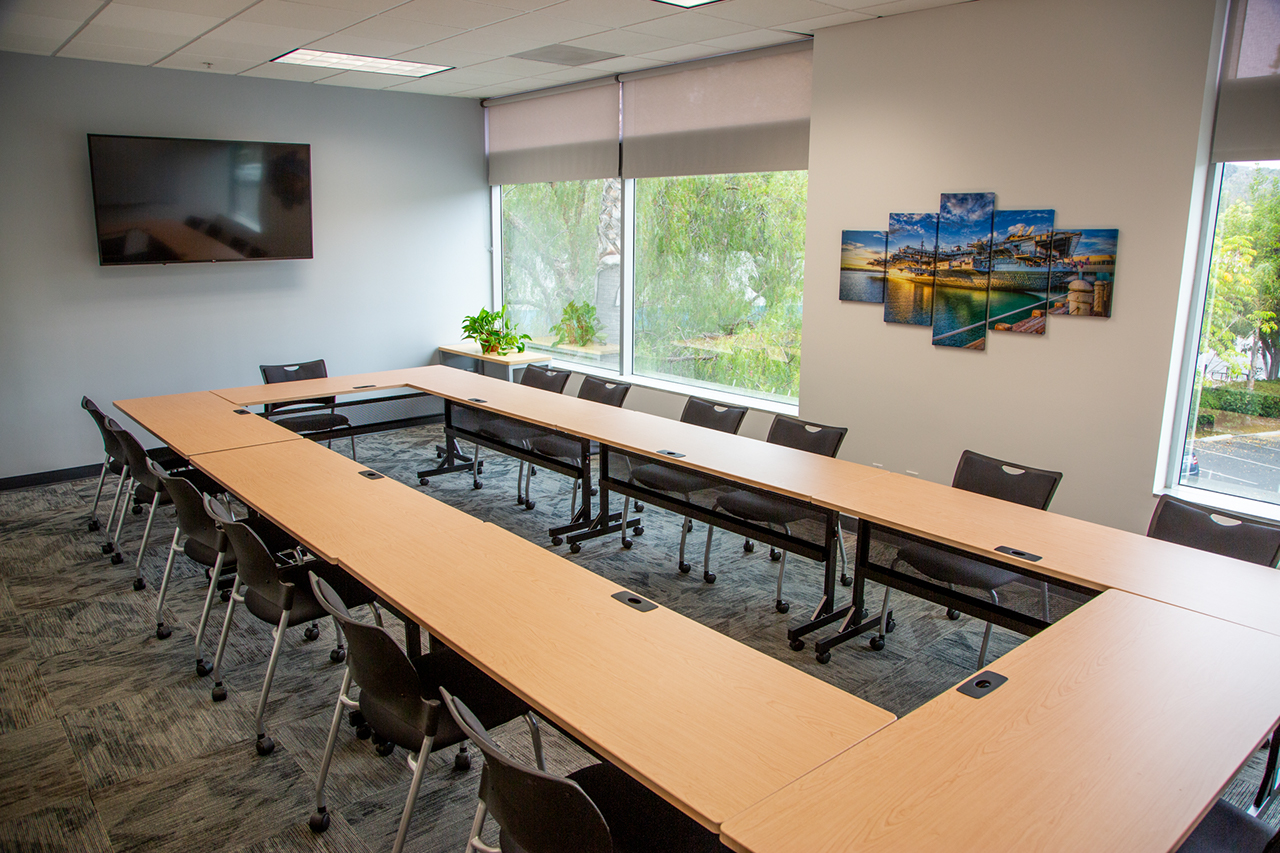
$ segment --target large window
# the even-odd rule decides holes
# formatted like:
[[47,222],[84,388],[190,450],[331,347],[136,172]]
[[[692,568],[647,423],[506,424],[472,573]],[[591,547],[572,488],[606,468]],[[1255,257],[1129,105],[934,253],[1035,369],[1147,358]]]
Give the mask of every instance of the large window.
[[1194,384],[1178,483],[1280,505],[1280,161],[1262,162],[1230,162],[1222,165]]
[[[554,352],[562,360],[794,405],[798,398],[807,171],[666,178],[614,179],[502,186],[503,301],[511,305],[534,348]],[[622,222],[622,192],[633,194],[633,223]],[[632,262],[632,277],[623,276],[620,262]],[[634,294],[624,294],[621,284],[634,279]],[[621,316],[628,305],[633,306],[629,324]],[[624,352],[634,353],[629,364],[621,357]]]

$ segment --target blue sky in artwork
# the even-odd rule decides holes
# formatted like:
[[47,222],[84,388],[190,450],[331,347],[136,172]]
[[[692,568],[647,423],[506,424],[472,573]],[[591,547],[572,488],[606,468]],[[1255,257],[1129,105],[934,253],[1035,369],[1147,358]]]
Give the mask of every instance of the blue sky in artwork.
[[1075,251],[1075,255],[1115,255],[1117,250],[1118,229],[1081,229],[1081,237]]
[[941,198],[939,220],[939,246],[949,249],[954,246],[966,247],[970,242],[990,239],[992,218],[995,206],[995,193],[942,193]]
[[1047,233],[1053,229],[1055,216],[1055,210],[995,210],[994,236],[996,241],[1000,241],[1017,231],[1027,232],[1028,228],[1034,233]]
[[907,245],[920,246],[922,242],[927,250],[936,247],[937,221],[937,213],[891,213],[888,239],[888,251],[891,253]]

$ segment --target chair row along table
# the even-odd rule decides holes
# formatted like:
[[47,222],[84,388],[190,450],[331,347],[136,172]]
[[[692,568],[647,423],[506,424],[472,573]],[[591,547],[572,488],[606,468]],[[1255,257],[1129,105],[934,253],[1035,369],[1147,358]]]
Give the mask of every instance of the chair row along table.
[[[859,465],[558,395],[438,365],[343,377],[119,401],[118,408],[322,557],[343,566],[407,616],[520,695],[548,719],[641,781],[743,853],[942,848],[1163,851],[1176,847],[1280,719],[1280,607],[1280,572]],[[673,465],[810,506],[823,531],[812,544],[826,565],[822,604],[789,632],[793,647],[802,634],[843,619],[843,634],[860,631],[862,582],[887,579],[864,551],[872,534],[915,537],[1096,596],[1051,626],[1018,623],[1032,637],[966,684],[975,697],[951,689],[902,719],[653,603],[523,539],[452,508],[256,416],[247,405],[405,389],[444,398],[447,428],[453,406],[476,409],[601,445],[600,530],[609,528],[609,489],[644,498],[625,478],[633,460]],[[834,541],[842,514],[859,519],[859,551],[852,603],[837,610]]]

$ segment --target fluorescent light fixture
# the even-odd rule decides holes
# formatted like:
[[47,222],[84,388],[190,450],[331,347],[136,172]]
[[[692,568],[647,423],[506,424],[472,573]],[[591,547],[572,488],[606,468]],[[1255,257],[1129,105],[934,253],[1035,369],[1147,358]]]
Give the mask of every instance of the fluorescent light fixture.
[[296,49],[271,61],[275,62],[333,69],[337,71],[359,71],[420,78],[451,69],[454,66],[444,66],[382,58],[337,53],[308,49]]
[[655,0],[655,2],[660,2],[669,5],[677,6],[683,8],[692,8],[710,4],[716,2],[720,2],[720,0]]

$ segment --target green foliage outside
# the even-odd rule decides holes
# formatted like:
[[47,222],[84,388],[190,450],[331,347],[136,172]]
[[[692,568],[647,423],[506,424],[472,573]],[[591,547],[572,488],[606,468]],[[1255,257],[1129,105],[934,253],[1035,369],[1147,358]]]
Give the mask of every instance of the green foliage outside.
[[571,300],[564,307],[560,321],[551,328],[556,334],[555,345],[568,344],[574,346],[584,346],[601,340],[602,325],[599,320],[595,306],[585,301],[581,303]]

